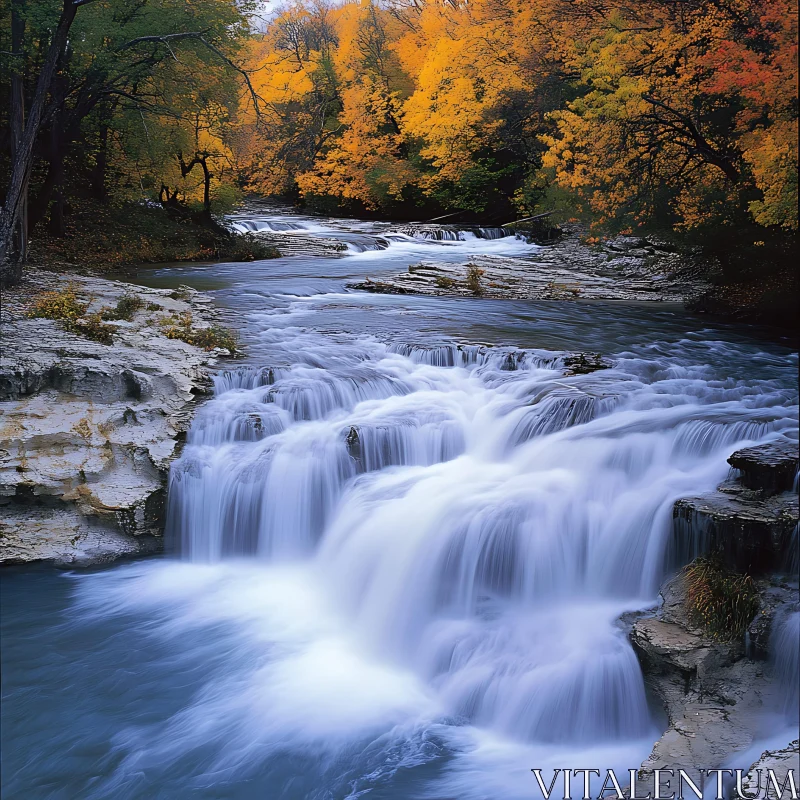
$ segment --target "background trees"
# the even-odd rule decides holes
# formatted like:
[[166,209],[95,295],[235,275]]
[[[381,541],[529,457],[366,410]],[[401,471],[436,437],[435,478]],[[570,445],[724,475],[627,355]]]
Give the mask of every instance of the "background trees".
[[556,195],[601,223],[623,228],[654,222],[686,228],[735,222],[796,229],[797,15],[788,0],[716,2],[712,0],[579,0],[366,0],[341,4],[297,1],[275,17],[262,41],[251,49],[250,68],[264,72],[260,83],[270,114],[243,141],[240,157],[250,164],[249,183],[257,189],[287,188],[306,198],[324,195],[396,212],[405,202],[507,217],[552,205]]
[[[326,202],[343,210],[401,215],[454,212],[503,221],[557,206],[620,230],[650,224],[691,229],[736,225],[793,231],[797,228],[797,12],[789,0],[640,0],[292,0],[255,31],[250,0],[7,0],[2,11],[2,185],[6,187],[0,229],[3,252],[20,252],[27,187],[27,225],[62,235],[69,206],[86,198],[96,202],[159,201],[175,211],[195,204],[204,219],[246,191],[287,196],[309,203]],[[14,170],[28,148],[28,168]],[[17,239],[6,222],[14,217]]]
[[[208,180],[196,181],[196,172],[182,168],[189,163],[213,164],[208,173],[217,180],[231,157],[224,140],[227,126],[239,103],[239,75],[233,62],[249,33],[248,4],[224,0],[26,0],[15,0],[2,15],[13,35],[2,43],[4,69],[14,80],[3,84],[3,122],[5,190],[0,226],[0,264],[14,253],[14,228],[23,241],[21,211],[29,195],[27,221],[29,228],[46,221],[52,235],[62,235],[70,202],[87,198],[103,201],[157,196],[162,185],[186,198],[202,201],[214,190]],[[21,145],[9,133],[20,128],[19,118],[24,117]]]

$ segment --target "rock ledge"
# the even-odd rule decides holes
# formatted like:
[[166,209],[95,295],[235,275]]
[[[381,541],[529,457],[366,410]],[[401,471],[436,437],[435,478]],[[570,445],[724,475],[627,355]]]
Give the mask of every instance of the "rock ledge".
[[[60,564],[85,564],[162,549],[167,473],[200,398],[211,390],[208,369],[217,355],[163,335],[157,322],[172,315],[191,312],[195,326],[209,325],[216,313],[208,298],[192,290],[154,290],[94,277],[60,274],[29,269],[21,285],[4,293],[1,322],[3,347],[0,363],[0,564],[48,561]],[[125,294],[138,295],[146,305],[128,321],[114,322],[113,344],[102,344],[65,331],[58,321],[27,318],[26,309],[39,291],[61,289],[70,284],[83,302],[90,302],[89,313],[114,304]]]

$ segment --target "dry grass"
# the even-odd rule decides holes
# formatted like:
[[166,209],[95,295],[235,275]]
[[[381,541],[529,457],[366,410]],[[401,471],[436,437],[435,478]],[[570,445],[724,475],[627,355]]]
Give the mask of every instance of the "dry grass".
[[727,569],[716,556],[699,557],[684,569],[684,580],[687,591],[686,605],[690,620],[704,629],[711,638],[721,641],[731,641],[741,638],[760,606],[758,590],[750,576],[733,572]]
[[80,301],[76,294],[75,287],[71,284],[62,290],[45,292],[38,296],[29,309],[28,316],[34,318],[43,318],[55,320],[61,322],[65,330],[104,344],[111,344],[113,340],[112,336],[114,329],[110,326],[103,324],[103,315],[99,312],[86,314],[90,303]]
[[161,321],[160,325],[165,336],[171,339],[178,339],[208,351],[218,348],[224,348],[234,355],[238,350],[238,340],[235,333],[229,329],[218,325],[212,325],[208,327],[198,328],[193,327],[193,319],[190,312],[184,312],[178,315],[174,315]]
[[484,270],[473,264],[468,266],[466,277],[466,285],[475,295],[479,296],[484,293],[482,282],[482,277],[486,274]]

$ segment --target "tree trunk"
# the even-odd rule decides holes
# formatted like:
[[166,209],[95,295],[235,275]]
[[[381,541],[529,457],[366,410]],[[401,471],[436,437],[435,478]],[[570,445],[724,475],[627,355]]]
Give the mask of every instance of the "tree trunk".
[[38,80],[35,94],[19,146],[14,157],[5,203],[0,212],[0,285],[17,282],[21,275],[21,262],[15,257],[14,248],[15,232],[23,209],[26,190],[32,166],[34,145],[39,132],[46,101],[59,61],[67,43],[69,31],[80,6],[89,0],[64,0],[60,17]]
[[[11,140],[11,158],[13,163],[20,150],[25,124],[23,70],[24,61],[23,57],[25,21],[20,15],[22,0],[14,0],[12,7],[11,29],[12,57],[10,126]],[[20,265],[26,261],[27,255],[28,223],[28,188],[26,182],[22,189],[19,218],[16,228],[16,235],[13,243],[14,255]]]
[[99,145],[94,167],[91,174],[91,181],[92,195],[96,200],[101,201],[106,200],[106,190],[105,186],[106,182],[108,135],[108,124],[102,121],[100,129]]
[[204,179],[204,189],[203,210],[201,215],[202,219],[208,222],[212,221],[211,212],[210,189],[210,183],[213,176],[208,167],[207,160],[207,153],[195,153],[194,157],[188,164],[184,161],[182,153],[178,152],[178,159],[181,170],[182,177],[186,178],[196,165],[200,165],[203,171]]

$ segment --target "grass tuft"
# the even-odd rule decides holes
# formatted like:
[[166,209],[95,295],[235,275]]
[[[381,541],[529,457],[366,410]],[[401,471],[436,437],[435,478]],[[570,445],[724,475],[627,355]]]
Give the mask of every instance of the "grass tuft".
[[728,570],[717,556],[698,557],[683,570],[686,590],[686,606],[690,620],[704,629],[710,637],[719,641],[731,641],[741,638],[760,606],[759,594],[752,577]]
[[146,304],[141,298],[136,295],[125,293],[113,309],[105,309],[102,315],[105,320],[120,320],[131,321],[137,311],[145,308]]
[[482,278],[485,273],[485,271],[473,264],[468,266],[466,277],[466,286],[477,296],[483,295],[484,291],[482,283]]
[[98,312],[87,314],[89,303],[80,301],[77,297],[74,286],[71,284],[62,290],[45,292],[38,296],[29,309],[28,316],[32,318],[42,318],[60,321],[65,330],[104,344],[112,344],[113,328],[103,324],[103,316]]
[[193,319],[190,312],[184,312],[176,316],[174,315],[161,321],[162,332],[168,339],[178,339],[208,351],[218,348],[224,348],[234,355],[238,350],[238,339],[235,333],[229,329],[218,325],[213,325],[203,328],[193,328]]

